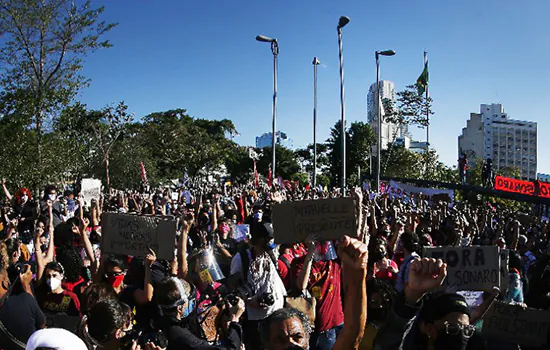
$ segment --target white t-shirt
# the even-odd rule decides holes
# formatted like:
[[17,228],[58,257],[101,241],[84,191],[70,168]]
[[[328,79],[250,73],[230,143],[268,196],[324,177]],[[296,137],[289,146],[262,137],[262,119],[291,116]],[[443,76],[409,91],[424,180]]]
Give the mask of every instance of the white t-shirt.
[[[261,296],[267,293],[273,295],[274,300],[274,304],[266,308],[255,308],[247,305],[248,320],[261,320],[267,317],[275,311],[284,307],[284,298],[286,295],[286,289],[278,273],[275,265],[267,253],[257,257],[253,262],[251,251],[247,250],[250,264],[247,279],[248,283],[252,286],[255,296]],[[240,253],[237,253],[232,259],[230,271],[231,274],[239,273],[243,272]]]

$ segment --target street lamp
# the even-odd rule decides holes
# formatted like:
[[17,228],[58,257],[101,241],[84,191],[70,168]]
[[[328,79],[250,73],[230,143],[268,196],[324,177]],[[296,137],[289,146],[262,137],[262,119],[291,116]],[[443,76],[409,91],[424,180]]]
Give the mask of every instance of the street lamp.
[[317,113],[317,67],[320,63],[317,57],[314,57],[312,62],[313,66],[314,76],[314,97],[313,120],[313,135],[314,153],[313,168],[314,166],[313,175],[313,187],[316,188],[316,182],[317,160],[317,150],[316,135]]
[[256,40],[260,42],[266,42],[271,44],[271,49],[273,56],[273,102],[272,111],[273,115],[272,126],[272,178],[276,178],[276,139],[277,141],[276,132],[276,114],[277,92],[277,59],[279,51],[278,43],[277,39],[272,38],[261,35],[256,36]]
[[378,115],[377,122],[378,131],[377,134],[377,159],[375,189],[378,192],[380,187],[381,163],[381,139],[382,115],[381,110],[380,87],[380,63],[379,56],[391,56],[395,55],[395,50],[386,50],[384,51],[376,51],[375,53],[377,74],[376,78],[377,90],[377,117]]
[[340,79],[340,88],[341,110],[341,149],[342,157],[341,155],[342,169],[342,177],[341,181],[342,193],[345,197],[346,189],[346,148],[345,141],[346,143],[345,124],[345,115],[344,92],[344,79],[343,58],[342,35],[342,28],[346,26],[350,21],[349,17],[345,16],[341,16],[338,23],[337,30],[338,34],[339,50]]

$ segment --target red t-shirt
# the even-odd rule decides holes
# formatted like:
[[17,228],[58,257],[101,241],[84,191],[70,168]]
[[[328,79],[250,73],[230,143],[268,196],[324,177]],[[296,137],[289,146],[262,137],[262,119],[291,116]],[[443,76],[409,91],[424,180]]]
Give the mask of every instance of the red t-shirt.
[[[316,316],[316,332],[321,332],[326,331],[343,324],[344,318],[341,295],[341,278],[342,268],[339,262],[331,260],[332,261],[323,261],[313,262],[308,285],[308,291],[317,299]],[[292,281],[295,282],[305,261],[305,257],[295,258],[291,266],[291,271]]]
[[277,270],[286,289],[289,290],[291,286],[291,280],[289,272],[290,272],[288,266],[280,259],[283,257],[286,259],[289,265],[291,264],[294,258],[295,257],[291,254],[282,254],[279,258],[277,264]]

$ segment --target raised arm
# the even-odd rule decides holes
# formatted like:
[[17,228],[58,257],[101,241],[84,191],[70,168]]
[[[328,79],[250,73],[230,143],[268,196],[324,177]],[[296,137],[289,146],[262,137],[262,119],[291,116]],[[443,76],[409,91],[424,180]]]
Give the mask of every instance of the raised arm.
[[49,262],[53,261],[55,252],[54,241],[54,232],[55,230],[53,220],[53,204],[51,200],[47,201],[49,220],[49,238],[50,236],[48,250],[45,259],[45,264],[49,263]]
[[6,182],[4,178],[2,178],[2,187],[4,192],[7,199],[11,201],[13,197],[10,193],[8,189],[7,190]]
[[139,289],[134,292],[134,297],[137,303],[142,305],[151,302],[153,298],[154,290],[152,283],[152,271],[151,271],[153,263],[156,261],[156,255],[153,250],[149,249],[149,253],[144,258],[145,267],[144,290]]
[[179,238],[178,247],[178,267],[179,265],[178,273],[178,277],[184,279],[188,280],[188,272],[187,251],[188,235],[192,225],[194,217],[191,213],[190,216],[186,218],[182,218],[182,232]]
[[298,291],[303,291],[307,288],[311,272],[311,271],[315,249],[314,237],[308,237],[307,241],[308,251],[307,255],[305,257],[304,263],[301,269],[295,282],[295,286]]
[[368,254],[368,249],[367,245],[355,239],[346,236],[339,245],[338,250],[339,255],[343,264],[344,298],[344,326],[335,343],[333,350],[357,350],[363,337],[367,318],[367,300],[366,285]]

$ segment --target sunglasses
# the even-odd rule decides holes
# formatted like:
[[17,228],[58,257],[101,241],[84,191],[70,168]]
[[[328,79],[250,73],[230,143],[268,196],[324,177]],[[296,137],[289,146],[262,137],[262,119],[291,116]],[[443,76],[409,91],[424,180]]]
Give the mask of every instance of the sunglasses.
[[450,323],[447,321],[445,321],[444,324],[446,332],[449,335],[458,335],[461,331],[465,338],[471,338],[474,334],[476,330],[476,327],[472,325],[464,325],[460,324]]

